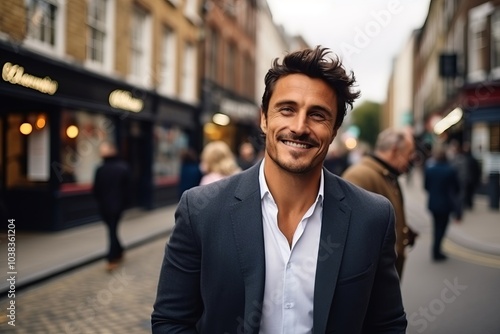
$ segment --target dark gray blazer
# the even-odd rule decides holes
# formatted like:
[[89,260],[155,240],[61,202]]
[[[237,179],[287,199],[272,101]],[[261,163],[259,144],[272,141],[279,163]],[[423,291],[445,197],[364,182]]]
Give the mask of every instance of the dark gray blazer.
[[[152,315],[152,333],[192,333],[215,334],[258,333],[261,319],[265,277],[265,262],[260,191],[258,179],[259,163],[252,168],[224,180],[186,191],[180,201],[175,214],[176,224],[166,249],[159,280],[157,296]],[[394,213],[390,202],[382,196],[368,192],[345,181],[325,170],[323,217],[314,292],[314,333],[404,333],[407,322],[402,303],[399,281],[394,265],[396,255],[395,247]]]

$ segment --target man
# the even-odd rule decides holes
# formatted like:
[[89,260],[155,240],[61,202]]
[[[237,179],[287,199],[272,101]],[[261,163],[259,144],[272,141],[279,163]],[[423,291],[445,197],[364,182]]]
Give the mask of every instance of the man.
[[254,146],[249,142],[243,142],[240,146],[239,148],[239,152],[237,160],[238,164],[242,170],[246,170],[252,166],[256,163],[257,158]]
[[392,207],[387,199],[354,186],[325,170],[322,165],[328,149],[343,121],[345,112],[360,94],[351,90],[355,80],[347,74],[340,60],[327,57],[329,51],[319,46],[313,50],[307,49],[288,54],[280,65],[277,58],[265,78],[265,91],[262,99],[260,127],[266,137],[264,159],[253,167],[221,181],[188,190],[182,197],[176,212],[176,225],[167,247],[159,281],[157,296],[152,315],[152,329],[155,333],[404,333],[406,326],[406,318],[402,304],[399,282],[394,266],[395,252],[394,216]]
[[433,240],[431,254],[433,261],[442,261],[448,259],[442,251],[442,241],[445,236],[450,217],[453,214],[456,220],[460,222],[462,213],[460,206],[457,206],[457,200],[460,195],[460,187],[459,178],[455,169],[449,163],[444,148],[438,145],[433,148],[433,161],[429,162],[425,167],[424,182],[424,187],[428,194],[428,200],[427,209],[431,212],[433,219]]
[[358,163],[351,166],[342,174],[343,178],[369,191],[382,195],[390,200],[395,210],[396,228],[396,248],[397,256],[396,267],[401,280],[405,259],[405,248],[414,244],[416,233],[408,227],[406,220],[402,193],[399,185],[398,178],[402,173],[408,172],[415,150],[414,140],[409,132],[405,130],[398,130],[389,128],[383,131],[378,135],[373,154],[364,156]]
[[456,169],[460,185],[459,195],[457,205],[459,205],[460,213],[462,213],[466,208],[472,210],[474,205],[474,197],[476,189],[480,183],[481,177],[481,171],[479,162],[472,154],[469,141],[462,144],[456,142],[452,144],[452,148],[456,151],[454,156],[450,162],[452,166]]
[[99,148],[103,163],[96,171],[94,178],[93,192],[98,205],[99,212],[107,227],[108,233],[108,244],[107,265],[106,269],[111,272],[117,268],[122,260],[123,256],[123,248],[118,237],[118,226],[121,216],[128,205],[130,177],[128,165],[118,157],[116,148],[111,142],[102,142]]

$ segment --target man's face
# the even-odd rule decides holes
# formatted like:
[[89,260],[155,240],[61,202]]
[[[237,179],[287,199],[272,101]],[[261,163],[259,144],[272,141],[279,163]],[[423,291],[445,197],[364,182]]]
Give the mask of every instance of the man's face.
[[401,173],[408,172],[415,155],[415,145],[413,139],[408,136],[405,139],[405,146],[397,150],[394,158],[395,168]]
[[292,173],[306,173],[315,169],[320,169],[329,147],[336,135],[337,130],[333,128],[337,114],[337,102],[336,93],[324,82],[320,79],[312,78],[302,74],[291,74],[279,79],[270,100],[267,117],[261,112],[261,129],[266,135],[266,154],[279,168]]

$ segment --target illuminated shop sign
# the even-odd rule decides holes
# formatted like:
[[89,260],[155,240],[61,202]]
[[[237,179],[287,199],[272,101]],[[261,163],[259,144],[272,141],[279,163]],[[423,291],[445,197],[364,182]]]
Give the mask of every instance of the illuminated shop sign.
[[53,80],[47,76],[43,78],[37,77],[31,74],[25,73],[24,68],[21,66],[7,62],[3,65],[2,74],[2,79],[7,82],[17,85],[36,90],[42,93],[53,95],[57,91],[58,87],[57,81]]
[[140,99],[134,98],[130,92],[122,90],[114,90],[109,96],[109,103],[112,107],[126,110],[134,112],[140,112],[143,108],[144,102]]
[[254,120],[258,117],[259,113],[259,109],[254,105],[250,104],[251,103],[239,102],[234,100],[223,98],[220,103],[220,111],[225,114],[235,119],[242,120]]

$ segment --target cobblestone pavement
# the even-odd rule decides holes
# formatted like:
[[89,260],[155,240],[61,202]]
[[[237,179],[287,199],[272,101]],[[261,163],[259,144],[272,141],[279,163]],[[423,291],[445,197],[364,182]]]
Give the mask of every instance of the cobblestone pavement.
[[10,319],[5,317],[10,300],[4,295],[0,301],[0,333],[50,334],[69,333],[73,334],[82,333],[151,333],[150,317],[155,296],[160,267],[167,237],[163,237],[149,243],[130,250],[126,253],[123,265],[113,273],[106,273],[104,260],[99,261],[17,292],[15,298],[15,328],[7,323]]

